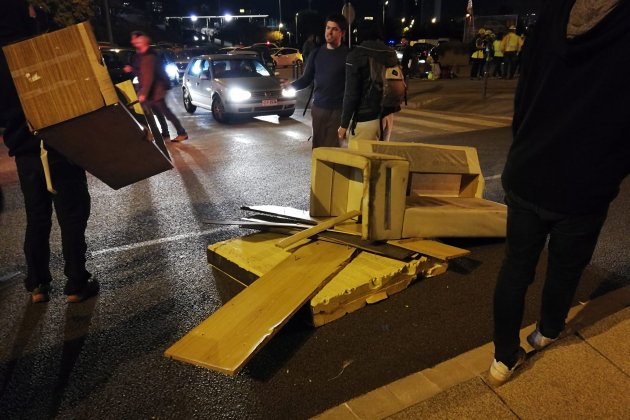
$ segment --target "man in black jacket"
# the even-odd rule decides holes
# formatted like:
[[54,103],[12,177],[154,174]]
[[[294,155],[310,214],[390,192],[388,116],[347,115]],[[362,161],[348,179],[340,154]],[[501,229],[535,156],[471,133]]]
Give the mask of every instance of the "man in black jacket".
[[605,62],[612,68],[627,68],[630,62],[629,54],[620,54],[630,43],[630,2],[614,0],[559,0],[545,3],[535,28],[525,45],[522,70],[516,94],[513,124],[513,140],[502,177],[508,210],[506,254],[497,282],[494,299],[494,333],[495,357],[489,370],[489,379],[497,385],[507,381],[525,357],[525,350],[520,347],[519,332],[523,318],[524,301],[528,286],[532,283],[540,254],[548,239],[548,264],[539,319],[536,328],[526,339],[538,351],[555,341],[563,331],[579,280],[593,253],[611,201],[617,196],[622,181],[630,172],[630,114],[626,103],[630,93],[630,79],[593,77]]
[[[6,125],[3,135],[5,144],[9,149],[9,155],[14,156],[21,188],[24,198],[27,224],[25,235],[24,250],[27,267],[25,287],[31,294],[31,301],[35,303],[48,302],[52,279],[49,267],[50,252],[49,243],[53,203],[61,230],[62,248],[65,264],[64,274],[68,277],[64,291],[70,303],[80,302],[98,292],[98,282],[87,280],[92,276],[86,269],[86,246],[85,233],[90,212],[90,198],[85,171],[67,160],[53,149],[48,146],[48,158],[53,186],[56,191],[55,195],[48,192],[40,155],[40,140],[29,131],[4,55],[0,49],[0,118]],[[0,47],[28,37],[31,25],[28,6],[24,0],[3,0],[0,4]]]
[[386,67],[394,66],[399,63],[395,51],[383,43],[379,28],[376,24],[364,25],[363,32],[358,35],[362,37],[363,42],[352,50],[348,55],[346,63],[346,77],[341,124],[337,131],[340,140],[345,138],[350,127],[349,139],[366,140],[389,140],[393,126],[393,113],[400,111],[400,106],[383,108],[381,103],[382,97],[382,92],[371,88],[370,59]]

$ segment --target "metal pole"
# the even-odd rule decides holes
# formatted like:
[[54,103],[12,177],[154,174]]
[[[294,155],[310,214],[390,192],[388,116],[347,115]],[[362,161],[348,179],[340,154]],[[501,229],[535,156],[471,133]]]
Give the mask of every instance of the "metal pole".
[[112,45],[113,43],[113,35],[111,23],[110,12],[108,1],[109,0],[104,0],[104,7],[105,15],[108,40]]
[[298,13],[296,13],[295,16],[295,38],[296,46],[299,50],[299,41],[298,22]]
[[278,0],[279,6],[279,15],[278,28],[282,20],[281,4],[281,0]]

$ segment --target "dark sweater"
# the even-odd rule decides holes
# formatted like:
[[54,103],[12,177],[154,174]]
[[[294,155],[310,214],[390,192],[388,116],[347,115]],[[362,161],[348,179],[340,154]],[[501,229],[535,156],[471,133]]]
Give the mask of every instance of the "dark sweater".
[[630,1],[623,1],[591,30],[570,40],[566,39],[566,27],[574,0],[557,0],[546,3],[533,33],[526,41],[521,74],[516,94],[513,127],[514,140],[509,152],[502,178],[504,189],[544,209],[566,214],[583,214],[605,210],[618,193],[620,184],[630,171],[630,78],[624,74],[630,67],[628,48],[630,44]]
[[[4,143],[9,149],[9,155],[14,156],[25,154],[39,154],[39,139],[32,135],[28,129],[14,84],[5,58],[0,49],[0,125],[5,126],[4,137]],[[31,20],[28,16],[28,6],[24,0],[0,0],[0,46],[7,45],[27,37],[31,34],[32,26]]]
[[344,44],[335,49],[329,49],[324,45],[311,52],[306,63],[304,73],[301,77],[292,83],[293,88],[300,90],[306,88],[314,81],[313,104],[321,108],[330,109],[341,109],[343,101],[345,81],[345,65],[348,49]]

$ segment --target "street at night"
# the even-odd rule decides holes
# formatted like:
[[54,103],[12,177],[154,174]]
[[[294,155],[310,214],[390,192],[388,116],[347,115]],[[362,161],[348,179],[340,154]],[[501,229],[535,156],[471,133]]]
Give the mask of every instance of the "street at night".
[[[311,166],[311,111],[302,116],[305,92],[301,94],[295,114],[287,120],[272,116],[219,125],[205,109],[190,115],[183,108],[179,87],[170,90],[167,101],[189,133],[188,141],[167,144],[175,169],[116,191],[89,175],[92,209],[87,231],[88,267],[102,288],[98,296],[76,305],[66,305],[59,228],[54,222],[51,237],[53,288],[49,304],[32,305],[24,288],[25,264],[22,251],[25,222],[24,206],[14,164],[5,147],[0,148],[0,179],[6,205],[1,214],[0,288],[0,418],[270,418],[308,418],[382,386],[441,363],[492,341],[492,296],[505,245],[503,239],[452,239],[445,242],[471,250],[471,255],[453,260],[445,274],[412,283],[406,290],[315,329],[298,313],[234,378],[167,358],[162,353],[221,306],[225,299],[207,262],[206,249],[210,244],[255,232],[242,228],[208,224],[207,220],[232,220],[247,216],[240,206],[269,204],[308,210]],[[486,183],[485,198],[502,203],[501,174],[511,140],[510,120],[515,81],[489,80],[487,99],[481,99],[482,82],[463,79],[433,81],[413,79],[410,88],[409,105],[397,114],[392,140],[476,146]],[[627,179],[618,198],[614,201],[591,264],[587,268],[573,305],[630,285],[630,223],[627,210],[630,204],[630,183]],[[545,257],[527,299],[524,326],[537,321]]]

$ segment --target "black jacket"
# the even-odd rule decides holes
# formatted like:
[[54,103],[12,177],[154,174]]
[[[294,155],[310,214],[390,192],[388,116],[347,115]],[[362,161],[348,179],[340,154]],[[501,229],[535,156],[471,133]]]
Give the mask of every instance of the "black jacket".
[[380,118],[381,114],[381,107],[368,97],[368,91],[370,83],[370,73],[369,56],[386,67],[390,67],[398,64],[398,60],[395,51],[379,40],[367,40],[358,45],[348,54],[346,62],[346,72],[345,91],[343,103],[343,109],[341,121],[341,127],[348,128],[351,121],[360,122],[368,121]]
[[[4,55],[0,48],[0,126],[5,126],[4,137],[5,144],[9,149],[9,154],[13,156],[23,154],[39,154],[39,139],[32,135],[28,129],[18,96]],[[33,26],[28,14],[28,6],[24,0],[1,0],[0,5],[0,47],[18,41],[31,35]]]
[[[546,3],[532,35],[526,39],[521,74],[516,94],[513,124],[513,139],[502,178],[504,188],[522,198],[547,210],[565,214],[586,214],[605,210],[618,193],[621,181],[630,173],[630,108],[627,103],[630,96],[630,79],[623,74],[623,70],[630,68],[630,54],[626,53],[630,44],[630,1],[621,1],[605,18],[589,31],[570,40],[566,38],[566,28],[574,0],[557,0]],[[603,68],[622,72],[611,75],[602,74]]]

